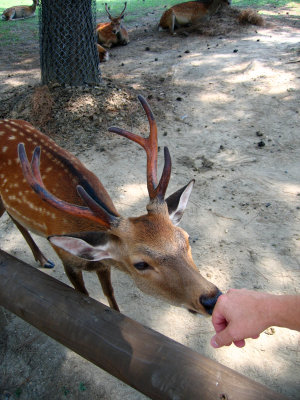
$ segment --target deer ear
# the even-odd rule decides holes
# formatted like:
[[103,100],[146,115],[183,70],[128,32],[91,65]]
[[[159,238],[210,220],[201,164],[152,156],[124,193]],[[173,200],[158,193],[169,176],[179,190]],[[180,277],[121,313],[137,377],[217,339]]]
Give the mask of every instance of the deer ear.
[[60,248],[73,255],[86,260],[93,261],[98,261],[109,258],[113,258],[113,250],[114,246],[111,246],[111,240],[108,235],[102,232],[81,232],[83,233],[76,234],[56,236],[49,236],[48,239],[52,244]]
[[185,209],[187,205],[190,195],[192,191],[195,180],[191,180],[188,184],[171,195],[165,200],[167,204],[170,218],[172,221],[174,225],[178,225],[183,215]]

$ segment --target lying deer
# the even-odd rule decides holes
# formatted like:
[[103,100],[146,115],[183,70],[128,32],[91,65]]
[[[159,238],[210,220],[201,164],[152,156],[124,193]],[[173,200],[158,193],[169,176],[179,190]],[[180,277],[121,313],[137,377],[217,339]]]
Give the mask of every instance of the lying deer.
[[176,28],[191,25],[195,25],[201,21],[206,19],[218,11],[218,9],[224,5],[229,5],[232,0],[201,0],[197,1],[191,1],[183,3],[177,4],[173,6],[164,12],[160,20],[158,27],[164,29],[168,29],[173,35]]
[[129,39],[128,32],[122,24],[122,20],[124,17],[125,10],[128,2],[125,2],[125,6],[121,14],[117,17],[112,17],[105,2],[105,9],[111,22],[99,23],[96,28],[98,43],[106,47],[110,48],[116,45],[126,45],[129,43]]
[[[165,195],[171,174],[171,160],[168,148],[164,149],[165,162],[161,178],[157,180],[157,129],[155,119],[149,106],[143,97],[138,97],[146,113],[150,127],[150,134],[147,139],[117,127],[108,128],[110,132],[114,132],[135,142],[144,148],[147,158],[147,184],[150,201],[147,206],[147,214],[137,217],[125,218],[118,213],[106,190],[94,174],[90,171],[74,156],[62,148],[27,122],[20,120],[0,120],[1,161],[0,168],[0,217],[6,210],[29,245],[36,260],[44,267],[54,266],[42,253],[29,234],[28,230],[47,238],[62,261],[67,275],[76,290],[88,295],[83,279],[82,271],[96,271],[104,292],[111,308],[119,310],[113,291],[110,275],[111,265],[130,275],[138,287],[148,294],[162,298],[172,304],[185,307],[191,311],[210,315],[220,293],[217,287],[201,276],[193,260],[187,233],[178,226],[193,188],[194,180],[165,199]],[[26,152],[33,156],[30,164],[27,158]]]
[[33,2],[32,6],[21,6],[23,5],[11,7],[3,11],[2,15],[2,19],[7,20],[11,20],[28,18],[34,16],[35,14],[36,8],[39,4],[39,0],[33,0]]

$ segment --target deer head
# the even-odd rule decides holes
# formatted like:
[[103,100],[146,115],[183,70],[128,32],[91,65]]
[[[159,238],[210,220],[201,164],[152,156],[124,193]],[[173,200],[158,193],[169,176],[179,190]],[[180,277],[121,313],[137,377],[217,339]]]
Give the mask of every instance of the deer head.
[[68,203],[55,197],[44,186],[39,170],[40,149],[36,148],[29,164],[23,144],[19,144],[19,156],[24,175],[33,190],[44,200],[56,208],[79,218],[84,218],[98,223],[99,231],[81,232],[73,234],[53,236],[49,237],[50,242],[54,245],[77,257],[92,261],[111,264],[129,274],[140,289],[149,294],[163,299],[174,305],[185,307],[192,311],[205,314],[211,314],[218,297],[221,293],[217,287],[201,276],[193,260],[188,234],[178,226],[189,199],[194,183],[193,179],[185,186],[166,198],[165,196],[171,173],[171,159],[168,149],[164,149],[164,167],[159,183],[157,177],[157,127],[151,110],[144,97],[138,96],[140,101],[146,113],[150,127],[150,136],[145,138],[116,127],[109,128],[109,132],[114,132],[127,138],[137,143],[144,148],[147,156],[147,183],[149,198],[146,214],[139,217],[126,218],[113,211],[106,205],[93,196],[93,191],[88,187],[77,186],[78,193],[86,206]]
[[123,3],[125,4],[124,8],[119,16],[113,18],[108,9],[108,6],[106,2],[105,5],[105,9],[111,22],[112,31],[114,34],[118,34],[120,32],[121,26],[121,21],[124,17],[125,10],[127,6],[127,2]]

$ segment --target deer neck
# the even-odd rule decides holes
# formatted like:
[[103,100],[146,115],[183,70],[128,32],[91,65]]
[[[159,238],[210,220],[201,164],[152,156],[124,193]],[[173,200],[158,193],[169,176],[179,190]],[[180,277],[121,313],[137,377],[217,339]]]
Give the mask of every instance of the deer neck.
[[122,41],[124,37],[123,36],[122,29],[122,25],[120,25],[120,29],[118,33],[117,32],[116,36],[119,41]]
[[33,0],[33,3],[31,7],[32,12],[35,12],[37,6],[38,0]]

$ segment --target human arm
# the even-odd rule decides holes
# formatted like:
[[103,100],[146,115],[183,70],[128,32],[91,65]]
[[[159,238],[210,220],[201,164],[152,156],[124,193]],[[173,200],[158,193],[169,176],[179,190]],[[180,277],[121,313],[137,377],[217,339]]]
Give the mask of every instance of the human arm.
[[216,348],[234,343],[238,347],[244,347],[246,338],[257,338],[261,332],[270,326],[278,326],[300,331],[300,295],[276,295],[244,289],[231,289],[225,294],[220,296],[214,309],[212,320],[216,334],[211,340],[211,345]]

